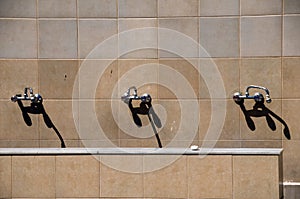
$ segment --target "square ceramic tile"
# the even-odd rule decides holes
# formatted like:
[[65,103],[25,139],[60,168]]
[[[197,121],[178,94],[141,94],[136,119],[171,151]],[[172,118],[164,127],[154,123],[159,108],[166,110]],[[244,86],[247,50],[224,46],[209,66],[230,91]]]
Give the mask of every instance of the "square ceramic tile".
[[36,0],[12,0],[14,1],[8,0],[1,0],[0,3],[0,17],[7,18],[23,18],[21,17],[30,18],[35,18],[36,16]]
[[300,56],[300,41],[299,37],[300,31],[300,26],[299,19],[300,21],[300,16],[284,16],[284,30],[283,36],[284,34],[283,43],[283,55],[286,56]]
[[66,198],[72,197],[76,198],[87,197],[87,198],[92,197],[100,197],[100,165],[98,160],[93,156],[57,156],[56,159],[56,179],[55,177],[56,183],[56,197]]
[[285,124],[283,124],[284,132],[283,139],[286,140],[289,138],[293,140],[300,140],[300,137],[298,133],[297,134],[298,123],[297,114],[299,111],[300,107],[300,103],[299,99],[287,99],[282,101],[282,109],[283,115],[282,113],[282,118]]
[[157,28],[158,24],[157,19],[144,19],[146,18],[140,19],[135,18],[133,19],[119,19],[119,57],[124,58],[157,58],[158,38],[158,32]]
[[[271,98],[281,98],[283,92],[281,88],[282,84],[282,77],[283,75],[281,71],[281,58],[262,58],[252,59],[242,59],[240,69],[240,92],[245,93],[246,88],[250,85],[256,85],[265,87],[269,90]],[[254,96],[254,92],[261,92],[265,97],[265,92],[262,90],[249,89],[249,93]]]
[[119,6],[118,11],[119,9],[119,17],[156,17],[157,15],[157,0],[119,0],[118,4]]
[[39,0],[38,2],[39,10],[38,8],[39,13],[39,17],[76,17],[76,0]]
[[204,157],[196,156],[188,156],[188,178],[189,194],[189,198],[232,198],[232,157],[228,155],[226,156],[208,156]]
[[[177,58],[173,59],[161,59],[159,62],[159,75],[158,73],[159,81],[159,85],[161,85],[158,90],[160,99],[197,99],[199,95],[199,81],[200,75],[198,69],[198,60],[194,59],[186,60],[188,59],[180,59]],[[174,78],[167,78],[171,76]]]
[[198,18],[194,17],[178,17],[176,18],[160,18],[159,21],[158,43],[159,51],[159,58],[172,58],[174,57],[179,58],[185,57],[183,58],[193,58],[198,57],[198,52],[199,48],[198,41]]
[[117,30],[118,30],[117,21],[113,19],[99,19],[101,20],[95,19],[97,20],[79,20],[79,58],[99,58],[103,59],[116,58],[117,56],[118,43]]
[[295,153],[295,151],[298,151],[300,147],[299,142],[299,140],[295,140],[289,141],[290,140],[286,140],[284,141],[283,142],[284,153],[283,158],[283,181],[286,182],[286,181],[291,182],[299,182],[300,178],[300,174],[299,171],[298,166],[300,162],[300,157],[299,153]]
[[101,197],[111,197],[134,198],[132,197],[142,198],[144,194],[143,180],[143,156],[117,155],[115,156],[101,156],[101,160],[100,183]]
[[239,57],[239,18],[200,18],[200,47],[201,45],[200,53],[200,57]]
[[233,198],[249,198],[253,197],[253,194],[259,193],[259,198],[279,198],[279,179],[278,156],[233,156]]
[[16,20],[6,19],[0,19],[0,41],[1,45],[0,54],[0,58],[37,58],[37,35],[36,20],[30,19],[24,20],[20,19]]
[[238,0],[199,0],[200,4],[199,6],[199,10],[200,16],[224,16],[235,15],[239,15],[240,11],[239,2]]
[[55,157],[37,156],[12,156],[12,197],[39,197],[44,198],[51,197],[55,197]]
[[200,59],[199,62],[200,77],[199,90],[199,95],[200,99],[221,98],[227,98],[231,99],[234,92],[237,92],[239,89],[239,71],[240,59],[226,59],[220,58],[222,59]]
[[12,181],[11,177],[12,173],[11,172],[12,166],[11,157],[9,156],[1,156],[0,159],[0,196],[2,198],[11,198],[11,189],[12,189],[11,185]]
[[0,98],[5,100],[7,101],[13,96],[17,94],[24,94],[24,88],[26,87],[30,87],[32,88],[34,93],[39,93],[38,84],[38,62],[35,60],[1,60],[0,63],[0,88],[2,91],[0,94]]
[[298,58],[284,58],[282,64],[282,78],[283,76],[282,83],[282,96],[284,99],[288,99],[291,98],[296,99],[300,98],[299,90],[300,88],[300,82],[299,78],[300,72],[300,59]]
[[282,12],[282,0],[250,0],[252,1],[245,0],[241,0],[241,14],[244,15],[260,15],[277,14],[281,14]]
[[178,0],[158,0],[158,7],[159,17],[163,17],[180,16],[198,16],[198,0],[184,0],[186,1]]
[[72,99],[74,95],[73,94],[73,89],[76,89],[79,82],[75,81],[78,70],[78,61],[74,60],[39,60],[38,64],[39,66],[39,75],[40,83],[39,81],[40,94],[46,99]]
[[299,14],[300,12],[300,1],[296,0],[284,0],[284,14]]
[[241,17],[241,56],[245,57],[248,56],[281,56],[281,16],[265,16],[263,17]]
[[144,156],[144,171],[150,171],[153,169],[155,170],[152,172],[147,172],[144,176],[144,191],[145,197],[174,198],[187,198],[188,191],[187,172],[187,158],[184,156],[180,157],[174,156],[164,156],[158,155],[160,156]]
[[64,59],[73,58],[77,58],[77,25],[76,20],[39,20],[39,58],[58,58]]
[[115,0],[100,0],[102,1],[96,0],[79,0],[78,3],[78,8],[79,14],[78,12],[79,17],[83,18],[86,17],[86,18],[91,17],[116,17],[118,16],[117,9],[117,1]]

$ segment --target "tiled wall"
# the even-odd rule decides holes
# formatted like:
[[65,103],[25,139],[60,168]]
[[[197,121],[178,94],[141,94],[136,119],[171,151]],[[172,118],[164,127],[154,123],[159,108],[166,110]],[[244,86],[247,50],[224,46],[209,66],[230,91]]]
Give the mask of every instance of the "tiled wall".
[[[300,38],[300,4],[298,0],[104,0],[0,0],[0,147],[59,147],[60,143],[53,129],[47,128],[42,115],[31,115],[32,126],[28,127],[25,123],[18,105],[9,101],[11,96],[23,92],[24,87],[32,87],[35,93],[40,93],[44,99],[43,106],[68,147],[94,146],[99,147],[114,146],[129,147],[156,147],[157,143],[147,116],[140,116],[144,126],[140,128],[133,124],[131,115],[128,108],[119,98],[125,89],[137,82],[140,83],[138,93],[151,93],[153,106],[163,125],[156,127],[163,145],[186,146],[217,141],[216,147],[284,147],[284,179],[290,181],[300,181],[300,173],[298,167],[300,163],[300,137],[298,133],[298,116],[300,108]],[[250,130],[239,106],[231,99],[234,92],[245,91],[245,87],[252,84],[264,86],[269,89],[273,101],[265,106],[277,115],[277,119],[271,116],[275,123],[276,129],[270,129],[265,117],[252,117],[256,130]],[[224,101],[226,105],[226,118],[219,137],[205,136],[211,127],[210,123],[213,107],[218,107]],[[211,88],[219,89],[217,85],[211,85],[217,75],[201,73],[216,66],[224,83],[225,95],[213,95]],[[95,76],[100,78],[95,93],[83,93],[86,88],[93,87],[88,80]],[[183,46],[180,41],[164,32],[169,28],[177,36],[181,34],[188,42]],[[283,132],[285,127],[278,118],[282,119],[289,128],[291,139],[287,139]],[[96,116],[85,113],[92,100]],[[192,104],[196,101],[199,107],[189,107],[185,111],[179,103]],[[88,81],[75,81],[84,64],[87,70],[79,79]],[[140,45],[145,47],[123,54],[127,49],[132,50],[133,45]],[[71,102],[78,101],[78,90],[82,106],[78,108]],[[246,109],[252,109],[254,101],[245,101]],[[104,131],[103,135],[98,136],[98,126],[93,124],[99,124]],[[198,48],[189,43],[191,39],[201,44]],[[101,51],[97,45],[104,43],[106,48]],[[167,49],[181,50],[182,55]],[[187,84],[192,92],[185,93]],[[200,114],[199,125],[195,112]],[[176,96],[178,90],[183,95]],[[130,30],[138,31],[131,34]]]
[[[142,172],[152,168],[157,168],[156,165],[167,160],[171,156],[159,155],[125,155],[121,157],[117,156],[97,156],[97,159],[91,155],[71,156],[62,155],[54,156],[49,155],[47,156],[0,156],[0,164],[3,165],[0,169],[0,198],[7,198],[113,198],[118,199],[143,198],[156,199],[160,198],[171,199],[171,198],[182,199],[188,198],[195,199],[217,198],[228,199],[235,198],[242,199],[255,197],[259,199],[272,198],[280,198],[278,156],[274,155],[262,156],[250,155],[246,156],[232,155],[209,155],[204,158],[199,158],[199,156],[187,155],[182,156],[170,165],[161,169],[150,172]],[[113,169],[107,162],[117,162],[121,160],[123,164],[134,169],[136,173],[128,173]],[[101,163],[96,159],[105,160],[106,163]]]

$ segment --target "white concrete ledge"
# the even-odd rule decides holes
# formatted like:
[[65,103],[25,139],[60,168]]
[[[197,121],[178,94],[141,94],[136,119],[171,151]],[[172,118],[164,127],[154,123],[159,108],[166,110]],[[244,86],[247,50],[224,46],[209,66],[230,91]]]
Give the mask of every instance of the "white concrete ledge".
[[197,150],[193,150],[189,148],[0,148],[0,156],[11,155],[127,155],[188,155],[280,155],[284,149],[278,148],[200,148]]

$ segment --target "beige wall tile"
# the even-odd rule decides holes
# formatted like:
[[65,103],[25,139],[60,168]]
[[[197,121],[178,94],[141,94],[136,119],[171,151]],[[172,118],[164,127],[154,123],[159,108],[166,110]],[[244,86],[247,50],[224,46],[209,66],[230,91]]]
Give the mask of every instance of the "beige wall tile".
[[[178,99],[197,99],[199,95],[199,79],[198,64],[198,60],[174,59],[164,59],[159,61],[159,84],[160,85],[158,92],[160,99],[174,99],[174,97]],[[174,78],[168,78],[172,76]]]
[[0,147],[3,148],[31,148],[35,147],[36,148],[40,147],[39,141],[38,139],[34,140],[19,140],[8,138],[9,140],[5,139],[7,140],[0,140]]
[[[97,19],[93,20],[81,19],[79,22],[79,58],[100,58],[105,59],[112,58],[116,58],[117,52],[117,40],[115,39],[118,28],[116,19]],[[113,43],[106,44],[104,41],[108,39]],[[105,52],[104,54],[100,49],[104,48]],[[111,38],[109,37],[115,36],[115,37]]]
[[[233,100],[229,99],[231,100],[226,100],[225,104],[226,106],[226,113],[225,120],[220,122],[224,122],[224,123],[220,130],[210,125],[216,125],[220,119],[215,117],[218,117],[218,115],[212,115],[211,104],[212,102],[209,100],[201,100],[199,101],[200,105],[200,112],[199,135],[199,139],[202,140],[213,141],[210,139],[218,140],[222,140],[235,141],[240,140],[240,135],[239,124],[240,118],[239,114],[240,110],[239,106],[235,104]],[[215,101],[213,102],[216,106],[220,105],[220,101]],[[208,131],[209,128],[216,129],[213,131]]]
[[284,0],[284,13],[287,14],[296,14],[298,13],[299,15],[300,11],[300,2],[297,0]]
[[198,112],[199,110],[197,106],[199,101],[185,100],[160,100],[159,103],[161,107],[162,105],[163,111],[158,114],[162,124],[162,127],[158,129],[158,134],[165,147],[189,147],[193,142],[198,140],[198,120],[199,122]]
[[149,18],[151,19],[141,18],[135,18],[131,19],[120,19],[119,22],[119,58],[157,58],[158,38],[158,32],[157,28],[158,24],[157,19]]
[[268,16],[266,17],[241,17],[241,56],[281,56],[281,16]]
[[143,196],[143,173],[142,175],[143,167],[143,156],[132,156],[128,155],[124,156],[101,156],[101,162],[102,162],[100,174],[100,182],[101,186],[100,188],[101,192],[100,197],[122,197],[127,198],[125,197],[131,198],[135,197],[142,198]]
[[24,88],[27,87],[32,87],[34,92],[34,93],[38,93],[38,65],[36,60],[0,60],[0,87],[1,91],[0,94],[0,98],[6,100],[6,101],[11,99],[9,98],[17,94],[24,94]]
[[[155,197],[176,198],[188,198],[187,169],[187,159],[185,155],[176,160],[176,155],[175,157],[171,156],[164,156],[158,155],[160,156],[144,156],[144,167],[145,171],[150,171],[155,168],[161,169],[155,171],[144,174],[144,191],[145,197]],[[163,167],[159,168],[159,165],[163,165],[165,162],[167,167]],[[171,161],[168,165],[167,161]]]
[[13,156],[12,159],[12,197],[40,197],[44,198],[49,197],[55,197],[55,158],[46,156]]
[[283,98],[287,99],[290,98],[300,98],[299,90],[300,88],[300,81],[299,77],[300,73],[300,58],[283,58],[282,67],[282,94]]
[[299,141],[300,140],[293,140],[289,141],[285,140],[284,142],[283,140],[283,146],[284,150],[283,157],[283,181],[294,182],[299,182],[300,180],[300,175],[299,168],[300,160],[299,153],[296,152],[299,151],[300,146]]
[[39,17],[61,17],[59,18],[68,17],[76,17],[76,0],[39,0],[38,2],[39,10],[38,8],[39,13]]
[[233,156],[233,198],[253,198],[254,195],[256,199],[257,198],[279,198],[279,178],[278,157],[276,156]]
[[37,58],[37,35],[36,20],[30,19],[24,20],[20,19],[16,20],[6,19],[1,19],[0,22],[0,44],[1,42],[0,58]]
[[[61,146],[61,142],[57,137],[52,140],[39,140],[39,146],[36,147],[45,148],[59,148],[63,147]],[[68,148],[79,147],[81,147],[79,143],[80,142],[77,138],[77,140],[68,140],[64,139],[65,146]],[[53,132],[54,134],[54,131]]]
[[300,47],[299,49],[300,43],[299,37],[300,31],[300,23],[299,25],[300,16],[284,16],[284,28],[283,32],[284,30],[283,36],[284,34],[283,43],[283,55],[286,56],[300,56]]
[[75,79],[78,71],[78,60],[39,60],[39,79],[40,79],[39,83],[40,93],[44,99],[72,99],[73,89],[76,85]]
[[[198,45],[195,44],[198,40],[198,28],[199,24],[198,18],[194,17],[189,18],[187,17],[179,17],[175,18],[159,18],[159,29],[161,29],[158,34],[159,40],[159,57],[163,58],[168,57],[181,57],[179,58],[186,57],[184,58],[198,57]],[[189,48],[186,48],[187,43],[192,42],[190,41],[194,41],[195,46],[189,46]],[[173,37],[173,40],[170,41],[170,37]],[[173,54],[178,53],[180,54]]]
[[[23,118],[22,113],[18,105],[7,100],[8,101],[1,101],[0,112],[0,139],[3,140],[11,140],[18,141],[25,140],[31,143],[33,143],[30,141],[37,140],[38,140],[39,136],[38,127],[39,125],[38,120],[38,116],[36,115],[29,114],[30,119],[32,124],[31,126],[27,126]],[[24,102],[24,106],[28,106],[29,104]],[[9,147],[14,147],[12,146],[18,147],[14,144]]]
[[[44,101],[44,108],[47,114],[51,121],[51,122],[45,121],[44,117],[41,114],[39,118],[40,124],[39,132],[40,130],[40,139],[43,140],[53,140],[60,141],[55,131],[54,127],[55,127],[64,140],[78,140],[78,134],[75,126],[75,122],[78,120],[74,120],[72,112],[72,101]],[[48,125],[51,125],[51,123],[55,126],[49,128]]]
[[246,148],[280,148],[284,147],[282,145],[282,141],[280,140],[274,140],[276,141],[270,140],[272,141],[268,140],[258,140],[252,141],[248,140],[250,141],[242,141],[241,143],[241,147]]
[[117,1],[113,0],[104,0],[100,1],[96,0],[79,0],[78,3],[79,17],[116,17],[118,16],[117,9]]
[[208,57],[206,56],[215,57],[239,57],[239,18],[200,18],[200,43],[201,47],[200,52],[200,57]]
[[12,197],[11,193],[12,187],[12,177],[11,179],[12,172],[11,174],[12,161],[10,156],[1,156],[0,159],[0,197],[3,198],[10,198]]
[[13,0],[15,1],[7,0],[1,0],[0,5],[0,17],[8,18],[31,17],[36,17],[36,1],[34,0]]
[[[219,98],[232,98],[233,93],[239,90],[239,71],[240,59],[200,59],[199,64],[200,68],[199,68],[201,76],[200,79],[200,89],[199,93],[200,99]],[[219,91],[219,89],[225,90],[227,96],[219,96],[217,95],[224,92]],[[215,92],[210,95],[208,88],[208,86],[211,88],[211,92]],[[224,87],[220,85],[223,82]],[[211,83],[214,85],[209,85]]]
[[[281,100],[274,100],[269,104],[264,103],[268,110],[263,110],[259,108],[258,110],[253,110],[254,102],[250,100],[244,102],[245,108],[249,114],[255,116],[250,116],[251,120],[250,119],[246,119],[241,109],[240,112],[240,117],[241,119],[240,124],[241,138],[244,140],[270,140],[268,141],[280,140],[284,137],[283,132],[283,127],[282,123],[278,120],[276,118],[277,117],[281,118]],[[269,115],[269,120],[267,119],[265,115]],[[271,112],[277,116],[274,117]]]
[[200,16],[218,16],[235,15],[239,15],[240,11],[239,5],[239,1],[237,0],[200,0],[200,6],[199,13],[200,11]]
[[39,20],[39,58],[56,58],[60,59],[77,58],[77,27],[76,20]]
[[188,0],[184,1],[178,0],[158,0],[158,11],[159,17],[163,17],[180,16],[198,16],[198,0]]
[[151,95],[152,99],[156,99],[158,96],[157,92],[158,88],[157,89],[158,77],[158,61],[153,59],[143,59],[141,60],[135,59],[133,60],[119,60],[118,63],[118,71],[119,75],[118,82],[119,92],[120,98],[123,93],[127,91],[128,88],[132,86],[136,86],[137,88],[137,93],[138,95],[142,95],[143,93],[147,93]]
[[232,156],[227,156],[208,156],[204,157],[196,156],[188,156],[188,178],[189,194],[189,198],[232,198]]
[[[286,135],[283,135],[283,139],[285,140],[288,138],[288,134],[289,134],[292,140],[300,140],[300,135],[296,132],[298,132],[299,121],[298,118],[298,114],[300,110],[300,103],[299,99],[295,100],[288,100],[288,99],[282,101],[282,118],[285,122],[287,127],[286,130]],[[283,125],[283,129],[285,128]]]
[[157,15],[157,0],[119,0],[119,17],[156,17]]
[[101,127],[103,131],[103,132],[108,140],[115,140],[119,139],[119,129],[118,125],[115,120],[114,117],[115,116],[112,112],[112,110],[111,106],[113,106],[113,102],[112,104],[110,100],[100,100],[95,102],[95,109],[99,124]]
[[[263,86],[269,89],[271,98],[281,98],[281,86],[282,82],[281,77],[281,58],[264,58],[260,59],[241,59],[240,76],[240,92],[245,93],[247,86],[252,85],[256,85]],[[250,95],[252,95],[256,92],[261,92],[265,96],[264,91],[260,90],[250,89]]]
[[282,12],[282,1],[280,0],[255,0],[249,1],[245,0],[241,0],[241,14],[244,15],[257,15],[264,14],[262,15],[273,14],[281,14]]
[[56,197],[100,197],[100,181],[99,172],[100,174],[99,162],[92,156],[57,156],[56,159]]

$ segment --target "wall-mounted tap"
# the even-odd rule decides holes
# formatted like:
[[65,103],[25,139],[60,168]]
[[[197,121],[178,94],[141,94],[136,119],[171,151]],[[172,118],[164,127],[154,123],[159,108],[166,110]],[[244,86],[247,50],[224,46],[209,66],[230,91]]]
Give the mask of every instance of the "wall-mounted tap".
[[244,99],[254,99],[256,103],[257,102],[264,102],[264,96],[260,93],[259,92],[253,93],[255,94],[251,96],[249,93],[249,90],[252,88],[264,90],[266,94],[266,102],[269,103],[272,101],[270,97],[269,90],[266,88],[261,86],[251,85],[246,88],[245,95],[241,95],[243,94],[239,92],[234,93],[233,98],[235,102],[239,104],[243,103]]
[[[124,103],[128,104],[129,102],[129,100],[141,100],[143,102],[147,103],[151,102],[151,97],[150,95],[146,93],[140,96],[137,95],[137,88],[134,86],[133,86],[129,88],[128,89],[121,97],[121,99]],[[131,90],[133,90],[133,94],[130,93]]]
[[[16,102],[22,100],[28,100],[32,102],[33,103],[42,103],[43,101],[43,99],[41,95],[39,94],[33,94],[33,89],[29,87],[27,87],[24,89],[24,93],[22,97],[22,94],[16,94],[16,95],[11,97],[11,101],[14,102]],[[29,95],[28,93],[29,90]]]

